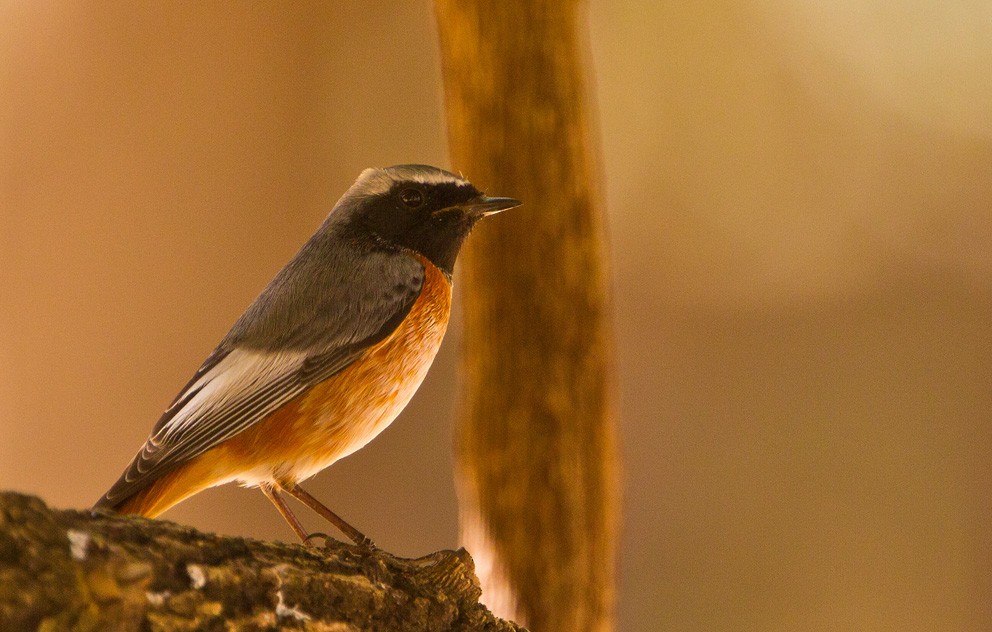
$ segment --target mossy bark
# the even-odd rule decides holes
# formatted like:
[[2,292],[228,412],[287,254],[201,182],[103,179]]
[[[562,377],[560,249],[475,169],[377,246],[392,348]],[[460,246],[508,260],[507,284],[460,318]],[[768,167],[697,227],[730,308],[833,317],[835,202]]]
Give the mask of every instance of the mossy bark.
[[415,560],[402,559],[330,540],[328,547],[309,547],[213,535],[164,521],[50,509],[38,498],[12,493],[0,493],[0,631],[104,630],[274,630],[291,629],[333,631],[372,630],[509,632],[523,628],[495,618],[478,600],[480,591],[470,556],[464,551],[443,551]]

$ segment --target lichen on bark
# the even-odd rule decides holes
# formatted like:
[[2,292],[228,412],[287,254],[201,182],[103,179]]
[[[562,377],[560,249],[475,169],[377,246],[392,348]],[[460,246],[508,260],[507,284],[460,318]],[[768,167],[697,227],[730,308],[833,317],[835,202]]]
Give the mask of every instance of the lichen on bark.
[[113,630],[272,630],[293,629],[334,632],[368,630],[512,632],[523,628],[496,618],[478,601],[480,592],[471,557],[464,551],[441,551],[412,561],[330,540],[327,547],[310,547],[207,534],[166,521],[50,509],[40,499],[15,493],[0,493],[0,631]]

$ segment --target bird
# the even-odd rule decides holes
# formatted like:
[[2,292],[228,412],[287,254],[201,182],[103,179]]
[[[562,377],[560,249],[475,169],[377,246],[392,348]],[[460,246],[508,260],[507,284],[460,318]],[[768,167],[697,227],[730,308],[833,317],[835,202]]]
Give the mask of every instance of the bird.
[[330,522],[357,544],[374,547],[373,541],[306,492],[299,484],[370,442],[396,418],[420,386],[440,346],[450,315],[454,263],[464,241],[479,220],[521,204],[514,198],[486,196],[465,178],[437,167],[413,164],[363,170],[311,237],[253,301],[172,401],[122,475],[94,505],[94,511],[155,517],[176,504],[208,488],[232,482],[260,489],[304,544],[312,538],[286,502],[286,493]]

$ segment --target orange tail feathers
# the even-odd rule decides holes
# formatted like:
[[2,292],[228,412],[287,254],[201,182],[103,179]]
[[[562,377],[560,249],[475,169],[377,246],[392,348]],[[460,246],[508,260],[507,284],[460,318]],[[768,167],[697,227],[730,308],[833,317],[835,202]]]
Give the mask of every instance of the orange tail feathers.
[[228,469],[222,466],[227,463],[221,450],[211,450],[184,464],[153,482],[147,487],[131,496],[112,504],[99,504],[98,508],[111,510],[121,514],[130,514],[153,518],[175,505],[203,490],[230,480]]

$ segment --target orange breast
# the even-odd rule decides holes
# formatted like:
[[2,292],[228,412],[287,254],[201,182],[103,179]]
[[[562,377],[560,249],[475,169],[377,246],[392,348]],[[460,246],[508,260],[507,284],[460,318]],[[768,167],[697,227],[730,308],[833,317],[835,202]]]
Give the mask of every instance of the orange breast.
[[166,475],[138,494],[121,508],[123,512],[155,516],[174,504],[206,488],[234,480],[250,485],[272,480],[296,482],[305,479],[365,445],[385,428],[406,405],[423,380],[439,348],[449,319],[451,300],[451,286],[447,279],[433,264],[418,256],[426,271],[423,287],[409,314],[394,332],[341,372],[303,393],[255,425]]

